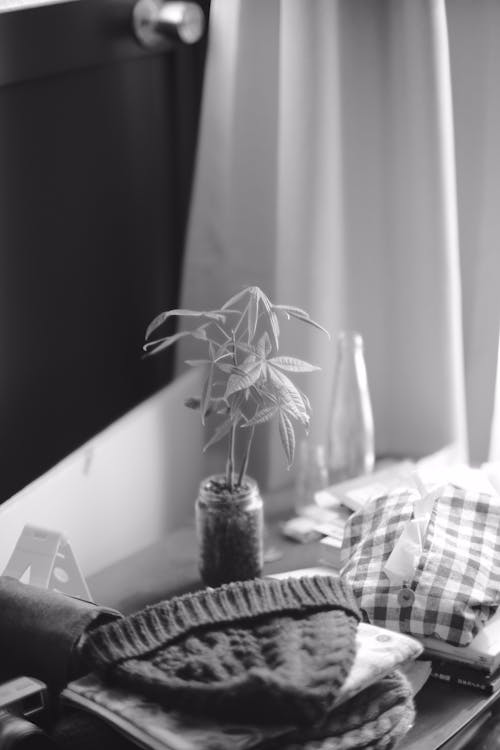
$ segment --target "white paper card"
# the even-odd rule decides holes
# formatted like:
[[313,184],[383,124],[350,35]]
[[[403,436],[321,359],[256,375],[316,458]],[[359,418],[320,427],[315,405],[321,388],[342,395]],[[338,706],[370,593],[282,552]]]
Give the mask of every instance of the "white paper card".
[[9,576],[38,587],[60,592],[92,602],[91,596],[85,580],[69,542],[60,532],[28,524],[24,528],[9,559],[2,575]]

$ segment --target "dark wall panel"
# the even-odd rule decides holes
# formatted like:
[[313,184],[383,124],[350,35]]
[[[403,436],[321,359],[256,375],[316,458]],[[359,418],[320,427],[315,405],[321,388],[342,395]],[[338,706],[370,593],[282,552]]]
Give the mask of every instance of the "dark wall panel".
[[175,48],[167,53],[112,60],[104,64],[88,65],[2,85],[0,94],[0,502],[7,498],[168,381],[172,374],[172,356],[142,360],[141,353],[145,326],[158,311],[177,304],[202,78],[204,49]]

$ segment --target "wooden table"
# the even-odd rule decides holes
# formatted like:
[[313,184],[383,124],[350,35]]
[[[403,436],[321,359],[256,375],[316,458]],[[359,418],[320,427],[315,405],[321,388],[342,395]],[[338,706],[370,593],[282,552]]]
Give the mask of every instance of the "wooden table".
[[[194,528],[182,528],[160,542],[137,553],[89,578],[89,587],[96,602],[115,607],[123,613],[128,614],[154,602],[202,588],[197,567],[197,544]],[[477,727],[492,714],[490,723],[495,721],[496,701],[500,694],[487,697],[472,689],[452,687],[431,678],[416,697],[417,721],[400,746],[401,750],[460,750],[463,746],[465,728],[476,731]],[[265,545],[268,552],[276,552],[275,559],[265,564],[264,573],[269,574],[318,566],[322,548],[318,543],[302,544],[288,540],[281,533],[279,519],[268,519]],[[496,744],[484,744],[484,750],[500,747]],[[483,745],[472,744],[468,747],[478,750]]]

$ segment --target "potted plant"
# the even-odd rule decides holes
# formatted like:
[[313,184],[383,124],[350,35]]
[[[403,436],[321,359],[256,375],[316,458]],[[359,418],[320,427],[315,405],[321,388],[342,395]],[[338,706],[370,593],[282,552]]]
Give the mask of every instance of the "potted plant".
[[[215,586],[225,582],[253,578],[261,575],[263,560],[262,546],[263,516],[262,500],[256,482],[246,474],[255,428],[276,419],[288,467],[292,465],[296,443],[294,421],[308,430],[311,408],[307,396],[295,385],[287,374],[313,371],[319,368],[295,357],[279,355],[280,316],[301,321],[329,334],[303,310],[297,307],[273,304],[259,287],[253,286],[244,289],[229,299],[220,309],[204,311],[178,309],[162,312],[147,327],[144,349],[148,355],[156,355],[183,337],[191,337],[203,343],[206,354],[203,359],[187,360],[189,366],[206,368],[201,395],[187,400],[185,405],[200,412],[202,424],[213,418],[215,426],[203,450],[223,439],[227,439],[227,458],[224,472],[202,480],[195,508],[200,555],[200,573],[205,584]],[[182,316],[200,322],[195,328],[152,340],[150,336],[172,316]]]

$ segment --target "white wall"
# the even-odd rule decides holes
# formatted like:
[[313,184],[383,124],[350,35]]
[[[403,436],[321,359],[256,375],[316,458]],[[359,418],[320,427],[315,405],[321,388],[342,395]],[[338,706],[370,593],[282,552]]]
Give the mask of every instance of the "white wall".
[[184,397],[199,394],[199,373],[189,372],[127,414],[69,456],[44,475],[0,506],[0,573],[4,567],[25,524],[30,523],[63,532],[70,541],[84,574],[89,575],[157,540],[168,531],[185,523],[192,518],[198,483],[202,477],[202,436],[198,415],[183,406]]

